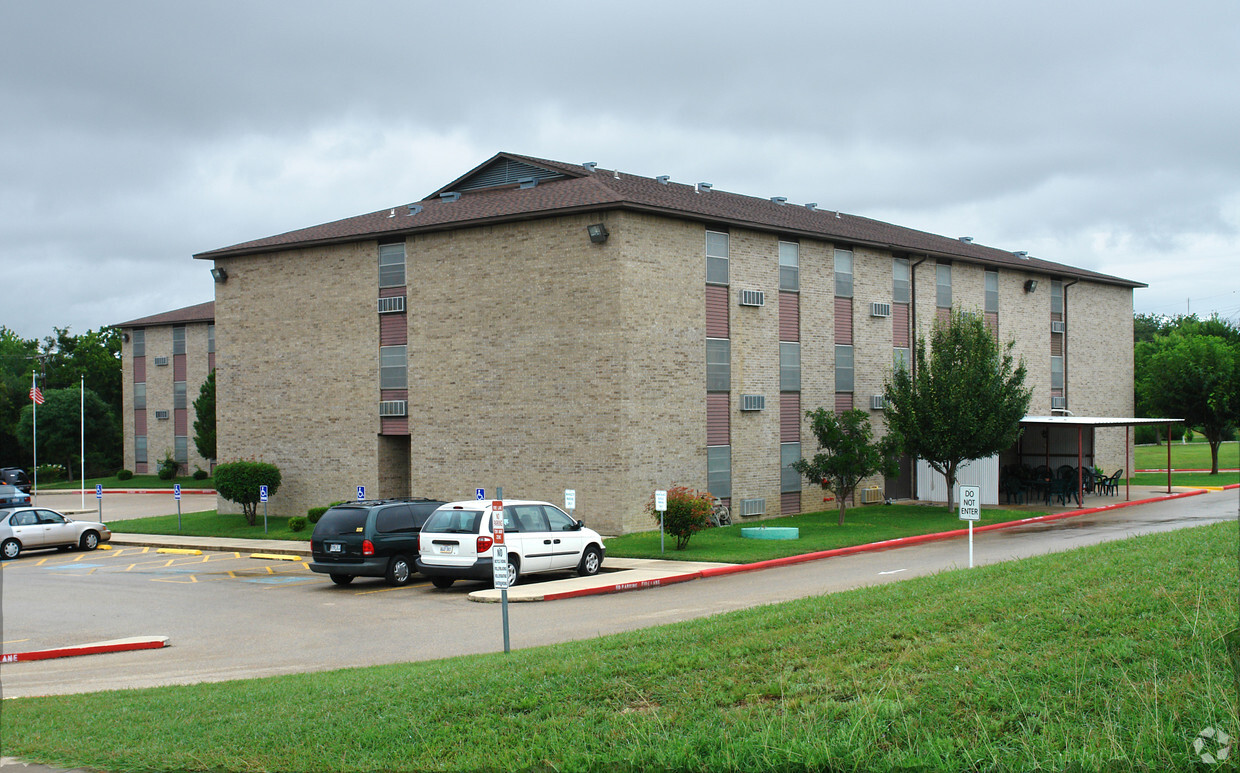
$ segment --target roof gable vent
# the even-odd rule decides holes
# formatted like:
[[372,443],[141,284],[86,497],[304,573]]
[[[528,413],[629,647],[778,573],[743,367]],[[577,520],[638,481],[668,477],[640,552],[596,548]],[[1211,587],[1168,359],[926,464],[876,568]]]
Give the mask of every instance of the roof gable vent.
[[661,175],[656,177],[656,181],[661,184],[665,185],[669,185],[670,175]]
[[[457,191],[465,192],[482,189],[515,185],[523,178],[534,177],[541,181],[563,178],[568,175],[561,172],[509,158],[498,158],[493,162],[453,184]],[[592,164],[586,168],[592,171]]]
[[536,177],[531,176],[518,179],[519,189],[531,189],[536,187],[538,181]]
[[440,199],[445,202],[454,202],[460,199],[462,193],[454,191],[440,193]]

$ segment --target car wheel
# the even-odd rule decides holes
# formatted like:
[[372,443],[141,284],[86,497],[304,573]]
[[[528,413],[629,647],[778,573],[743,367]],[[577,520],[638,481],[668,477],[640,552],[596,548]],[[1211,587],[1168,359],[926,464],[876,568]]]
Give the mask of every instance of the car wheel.
[[400,586],[407,584],[410,580],[413,571],[407,559],[403,556],[398,555],[392,558],[389,564],[386,574],[386,580],[389,585]]
[[21,544],[15,539],[7,539],[0,547],[0,556],[7,560],[16,558],[21,553]]
[[520,576],[520,561],[519,557],[510,555],[508,559],[508,583],[509,587],[513,587],[518,583]]
[[330,574],[330,580],[337,585],[343,586],[348,585],[353,581],[354,577],[353,575],[339,574]]
[[589,546],[584,553],[578,567],[578,574],[582,576],[592,576],[597,574],[600,570],[602,561],[602,557],[598,548],[594,546]]
[[454,582],[454,578],[444,577],[432,577],[431,581],[434,587],[444,589],[451,587]]
[[83,550],[92,550],[96,549],[99,543],[99,535],[97,531],[89,530],[82,534],[79,544]]

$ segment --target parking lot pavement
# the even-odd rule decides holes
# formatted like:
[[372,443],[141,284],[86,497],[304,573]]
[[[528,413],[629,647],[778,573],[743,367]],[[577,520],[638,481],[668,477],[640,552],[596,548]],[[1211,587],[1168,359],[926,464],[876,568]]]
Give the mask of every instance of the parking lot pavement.
[[[93,492],[88,492],[84,498],[79,491],[39,490],[36,505],[59,511],[79,520],[92,521],[99,519],[101,509],[103,523],[111,524],[117,521],[161,515],[176,515],[177,503],[172,493],[138,494],[105,493],[101,500],[97,500]],[[217,502],[215,494],[192,494],[184,493],[180,501],[181,513],[203,512],[216,509]]]

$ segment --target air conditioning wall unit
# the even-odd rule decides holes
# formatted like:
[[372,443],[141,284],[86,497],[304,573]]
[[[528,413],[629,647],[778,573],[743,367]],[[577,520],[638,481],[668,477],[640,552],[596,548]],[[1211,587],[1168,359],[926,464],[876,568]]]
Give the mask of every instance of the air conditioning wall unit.
[[765,395],[757,394],[742,394],[741,399],[741,411],[761,411],[765,409]]
[[382,417],[403,417],[407,415],[407,400],[392,400],[390,401],[380,401],[379,406],[379,415]]
[[1052,410],[1062,410],[1066,409],[1066,397],[1060,396],[1053,396],[1051,399],[1051,404]]
[[158,420],[165,420],[169,419],[169,410],[155,410],[155,418]]
[[743,306],[762,307],[765,303],[764,291],[758,290],[747,290],[741,289],[739,297],[739,303]]
[[154,365],[159,366],[167,366],[169,363],[169,358],[166,356],[155,356],[154,359]]
[[751,498],[740,500],[740,515],[745,516],[752,516],[764,514],[766,509],[766,502],[765,498]]
[[884,501],[882,490],[876,486],[864,487],[860,492],[861,496],[861,500],[863,504],[869,504],[880,503]]
[[885,410],[885,399],[884,395],[871,395],[871,409],[875,411],[880,411]]
[[1061,334],[1066,332],[1066,323],[1063,321],[1052,321],[1051,326],[1052,333],[1059,333]]
[[874,317],[883,317],[881,318],[891,317],[892,313],[892,308],[890,303],[882,302],[871,302],[871,316]]
[[397,313],[405,311],[405,296],[396,296],[392,297],[378,298],[378,313],[382,314],[387,313]]

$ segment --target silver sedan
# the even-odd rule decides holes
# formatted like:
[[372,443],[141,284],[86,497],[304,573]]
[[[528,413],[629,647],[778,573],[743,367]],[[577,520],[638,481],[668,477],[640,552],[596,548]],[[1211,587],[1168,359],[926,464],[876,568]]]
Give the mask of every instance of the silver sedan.
[[24,550],[54,548],[80,548],[84,550],[93,550],[103,541],[108,541],[112,537],[110,530],[102,523],[74,520],[54,510],[36,507],[0,508],[0,557],[7,560],[15,558]]

